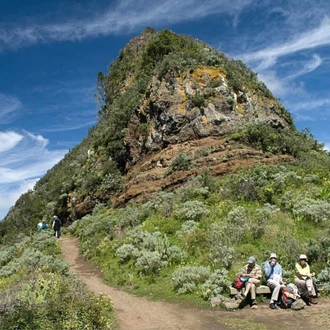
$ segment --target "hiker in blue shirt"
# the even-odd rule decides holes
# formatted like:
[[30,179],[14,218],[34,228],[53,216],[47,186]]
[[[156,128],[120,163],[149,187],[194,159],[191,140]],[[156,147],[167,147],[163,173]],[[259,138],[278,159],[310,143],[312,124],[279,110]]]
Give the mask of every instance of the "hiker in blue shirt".
[[279,296],[280,291],[282,287],[286,287],[283,283],[282,272],[282,267],[277,262],[277,257],[275,253],[271,253],[269,259],[269,261],[266,261],[264,265],[264,271],[266,278],[267,282],[267,286],[272,290],[272,294],[269,306],[271,309],[275,309],[276,307],[275,303],[278,302]]

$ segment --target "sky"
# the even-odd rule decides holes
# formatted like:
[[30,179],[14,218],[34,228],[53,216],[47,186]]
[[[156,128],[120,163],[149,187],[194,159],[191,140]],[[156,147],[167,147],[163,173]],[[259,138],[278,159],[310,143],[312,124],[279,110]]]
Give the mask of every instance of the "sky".
[[308,127],[316,139],[330,149],[330,135],[328,127],[330,122],[330,0],[161,0],[32,0],[1,0],[0,13],[0,221],[5,216],[21,194],[33,188],[36,181],[62,159],[64,155],[86,136],[89,128],[96,124],[98,107],[95,99],[97,74],[101,71],[106,73],[109,66],[130,39],[138,35],[148,26],[158,30],[167,28],[177,33],[189,35],[204,41],[232,58],[243,60],[258,76],[293,116],[296,127],[300,130]]

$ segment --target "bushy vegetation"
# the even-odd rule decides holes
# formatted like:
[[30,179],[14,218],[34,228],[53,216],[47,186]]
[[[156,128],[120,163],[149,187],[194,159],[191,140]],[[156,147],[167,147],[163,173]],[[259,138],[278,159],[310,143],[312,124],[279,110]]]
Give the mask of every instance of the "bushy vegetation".
[[[294,264],[301,253],[307,253],[312,268],[323,281],[328,281],[330,241],[328,238],[330,217],[329,210],[330,195],[325,193],[329,187],[330,177],[326,166],[322,165],[313,168],[297,162],[273,166],[258,165],[248,170],[240,170],[230,176],[220,179],[213,179],[205,174],[201,175],[175,191],[157,193],[147,204],[130,206],[119,210],[102,208],[92,216],[88,216],[76,222],[71,231],[80,236],[83,252],[101,265],[110,283],[127,287],[136,292],[151,292],[164,298],[177,299],[184,297],[200,302],[218,294],[226,294],[226,289],[238,270],[243,266],[250,255],[255,255],[259,264],[267,260],[270,252],[276,252],[285,271],[286,280],[292,281],[294,276]],[[318,155],[325,161],[326,156],[330,160],[326,152],[320,151]]]
[[0,272],[0,330],[12,329],[37,330],[52,329],[57,330],[70,329],[74,330],[79,329],[102,330],[114,328],[113,324],[114,318],[111,302],[108,298],[95,296],[87,290],[85,286],[76,278],[68,273],[68,265],[60,260],[59,256],[60,250],[58,244],[58,240],[54,238],[52,230],[46,230],[29,237],[20,235],[14,244],[9,246],[1,246],[0,261],[2,266]]

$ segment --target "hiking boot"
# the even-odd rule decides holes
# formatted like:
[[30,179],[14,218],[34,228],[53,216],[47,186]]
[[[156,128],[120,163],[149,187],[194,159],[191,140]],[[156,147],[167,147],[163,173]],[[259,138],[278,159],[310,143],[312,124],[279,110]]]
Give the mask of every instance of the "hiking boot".
[[252,301],[251,306],[252,309],[257,309],[258,308],[257,303],[256,301]]
[[269,308],[274,309],[276,309],[276,307],[274,303],[270,303],[269,306]]
[[318,304],[318,302],[316,298],[310,298],[310,303],[313,304]]

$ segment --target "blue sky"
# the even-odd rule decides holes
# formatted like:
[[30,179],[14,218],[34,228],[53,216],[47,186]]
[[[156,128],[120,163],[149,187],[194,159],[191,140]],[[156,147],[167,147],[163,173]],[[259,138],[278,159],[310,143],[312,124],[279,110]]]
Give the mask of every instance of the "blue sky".
[[329,0],[179,0],[124,0],[120,1],[90,0],[1,0],[0,23],[0,221],[20,195],[33,187],[36,181],[41,177],[87,134],[89,128],[96,123],[97,105],[94,98],[97,73],[101,71],[106,72],[111,60],[116,59],[120,51],[131,38],[141,33],[148,25],[158,30],[168,28],[175,32],[195,37],[226,53],[230,57],[242,59],[281,101],[292,114],[299,130],[309,126],[315,138],[330,148],[330,135],[328,127],[330,122],[330,5]]

